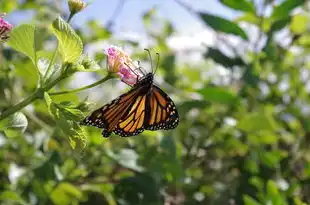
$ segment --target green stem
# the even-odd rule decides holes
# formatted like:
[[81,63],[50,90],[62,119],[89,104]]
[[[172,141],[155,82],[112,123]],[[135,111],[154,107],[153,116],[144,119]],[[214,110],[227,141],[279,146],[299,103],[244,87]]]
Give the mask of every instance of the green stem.
[[73,13],[71,12],[68,18],[67,22],[68,24],[76,13]]
[[79,92],[96,86],[99,85],[112,78],[114,78],[114,76],[110,74],[107,75],[107,76],[100,80],[92,84],[76,89],[64,91],[56,92],[52,92],[48,94],[52,96],[58,95],[61,95],[66,94]]
[[0,117],[0,121],[13,114],[18,111],[22,109],[34,101],[38,98],[37,92],[34,93],[21,102],[14,106],[6,110],[2,113]]
[[50,70],[56,59],[58,51],[58,48],[59,44],[57,43],[56,47],[50,62],[43,78],[43,81],[42,86],[44,82],[45,83],[46,83],[48,75],[50,72]]
[[20,111],[22,109],[36,100],[43,97],[44,92],[45,92],[49,90],[60,81],[67,77],[64,75],[62,75],[47,85],[45,86],[47,87],[37,89],[33,94],[29,96],[21,102],[11,107],[3,112],[0,116],[0,121],[15,113],[16,112]]
[[[46,71],[43,78],[43,81],[42,86],[44,82],[45,83],[46,83],[48,75],[50,72],[50,70],[56,59],[58,52],[59,43],[57,43],[56,47],[50,62]],[[76,13],[70,13],[69,17],[67,21],[67,23],[69,23],[75,14]]]

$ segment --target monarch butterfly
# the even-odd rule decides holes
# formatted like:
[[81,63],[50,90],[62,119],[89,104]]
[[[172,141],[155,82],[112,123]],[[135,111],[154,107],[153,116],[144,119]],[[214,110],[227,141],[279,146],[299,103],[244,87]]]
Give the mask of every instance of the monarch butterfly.
[[89,116],[82,121],[83,125],[95,126],[99,128],[103,128],[102,135],[105,137],[109,137],[112,132],[123,137],[127,137],[137,135],[145,130],[165,130],[177,128],[179,121],[179,116],[174,103],[168,95],[157,86],[153,84],[154,73],[149,73],[137,80],[131,90],[115,99],[102,107],[96,110]]

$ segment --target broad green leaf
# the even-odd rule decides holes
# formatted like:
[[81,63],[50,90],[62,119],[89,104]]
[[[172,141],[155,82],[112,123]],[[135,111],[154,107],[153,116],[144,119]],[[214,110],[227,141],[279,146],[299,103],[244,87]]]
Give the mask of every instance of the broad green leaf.
[[305,0],[286,0],[282,2],[282,3],[275,7],[272,13],[271,18],[276,19],[280,19],[285,18],[289,16],[291,11],[297,7],[300,6],[305,3]]
[[2,191],[0,194],[0,202],[4,202],[6,204],[16,204],[12,202],[19,202],[19,204],[26,204],[25,202],[19,194],[15,192],[11,191]]
[[65,103],[61,103],[57,104],[53,102],[48,93],[44,93],[44,98],[46,102],[49,111],[54,117],[58,126],[66,136],[67,136],[71,146],[74,150],[77,147],[81,148],[85,148],[86,144],[86,136],[84,131],[80,125],[79,124],[80,120],[85,117],[84,116],[83,112],[77,108],[77,106],[73,107],[75,106],[68,105],[68,107],[65,106]]
[[26,117],[23,113],[19,112],[18,112],[1,121],[0,122],[0,130],[4,131],[7,135],[9,135],[14,134],[11,132],[18,132],[16,133],[24,132],[28,125],[28,121]]
[[205,88],[197,91],[205,98],[203,99],[207,101],[208,102],[214,103],[231,104],[237,104],[239,101],[238,97],[234,94],[228,91],[221,88],[213,87],[208,87],[210,88]]
[[268,166],[270,168],[276,168],[282,159],[287,156],[287,152],[278,150],[274,150],[276,151],[267,151],[260,153],[260,159],[264,165]]
[[50,196],[51,199],[55,205],[63,205],[76,204],[73,202],[78,202],[82,197],[83,196],[81,191],[75,186],[69,183],[63,182],[64,183],[60,183],[53,191]]
[[248,40],[247,34],[243,31],[244,30],[237,25],[237,24],[223,18],[216,16],[204,13],[199,13],[199,14],[202,19],[206,24],[216,31],[217,31],[229,34],[233,34],[239,36],[245,40]]
[[300,34],[298,35],[305,33],[307,30],[309,19],[309,17],[303,14],[304,15],[301,14],[297,15],[296,15],[292,17],[292,21],[290,25],[290,30],[295,34]]
[[1,14],[3,12],[10,13],[12,11],[16,10],[16,8],[18,5],[18,1],[16,0],[12,0],[8,1],[0,1]]
[[255,9],[253,3],[249,1],[245,0],[220,0],[220,2],[230,8],[241,11],[255,13]]
[[222,65],[227,68],[230,68],[234,66],[245,66],[245,62],[239,57],[232,58],[227,56],[224,54],[219,50],[218,49],[209,47],[207,52],[205,53],[204,57],[206,58],[210,58],[217,63]]
[[279,194],[279,191],[276,183],[272,180],[268,180],[267,185],[267,193],[272,196],[275,196]]
[[35,40],[35,26],[33,25],[27,24],[23,24],[13,29],[10,35],[10,40],[9,38],[8,45],[9,45],[14,49],[26,55],[31,59],[35,66],[36,64],[36,59]]
[[83,50],[83,46],[82,42],[80,38],[68,23],[64,21],[61,17],[59,17],[53,22],[52,29],[53,33],[54,33],[58,40],[59,44],[59,51],[62,57],[63,61],[72,63],[78,61],[81,55]]
[[278,126],[276,122],[270,113],[264,111],[262,112],[258,112],[250,113],[246,115],[241,119],[237,125],[238,128],[246,132],[251,132],[270,131],[274,131],[276,130]]

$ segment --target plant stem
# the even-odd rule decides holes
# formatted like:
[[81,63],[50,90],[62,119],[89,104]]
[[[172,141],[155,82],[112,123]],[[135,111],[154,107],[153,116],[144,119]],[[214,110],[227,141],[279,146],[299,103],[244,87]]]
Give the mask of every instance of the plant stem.
[[26,98],[26,99],[14,106],[6,110],[2,113],[0,117],[0,121],[13,114],[18,111],[22,109],[34,101],[38,98],[37,93],[36,91],[35,93],[34,93]]
[[73,13],[71,12],[68,18],[67,23],[69,23],[75,14],[76,13]]
[[52,92],[48,94],[52,96],[58,95],[61,95],[70,93],[74,93],[82,91],[96,86],[101,84],[106,81],[114,77],[113,75],[108,74],[107,76],[100,80],[92,84],[79,88],[71,90],[56,92]]
[[67,77],[65,76],[67,75],[62,75],[47,85],[45,86],[47,87],[37,89],[36,91],[21,102],[9,108],[3,112],[0,116],[0,121],[13,114],[16,112],[20,111],[22,109],[36,100],[43,97],[44,92],[45,92],[49,90],[60,81]]

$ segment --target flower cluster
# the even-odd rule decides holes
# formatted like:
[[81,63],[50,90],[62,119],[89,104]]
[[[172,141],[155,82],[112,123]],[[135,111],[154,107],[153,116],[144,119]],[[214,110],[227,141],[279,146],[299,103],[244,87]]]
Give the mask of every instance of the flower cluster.
[[0,42],[2,42],[8,40],[10,31],[11,31],[13,26],[2,18],[1,17],[0,15]]
[[139,70],[138,67],[129,56],[128,54],[123,51],[119,48],[114,46],[110,46],[106,51],[108,66],[108,71],[112,73],[116,73],[120,76],[121,80],[127,84],[132,85],[136,84],[137,81],[142,74]]

